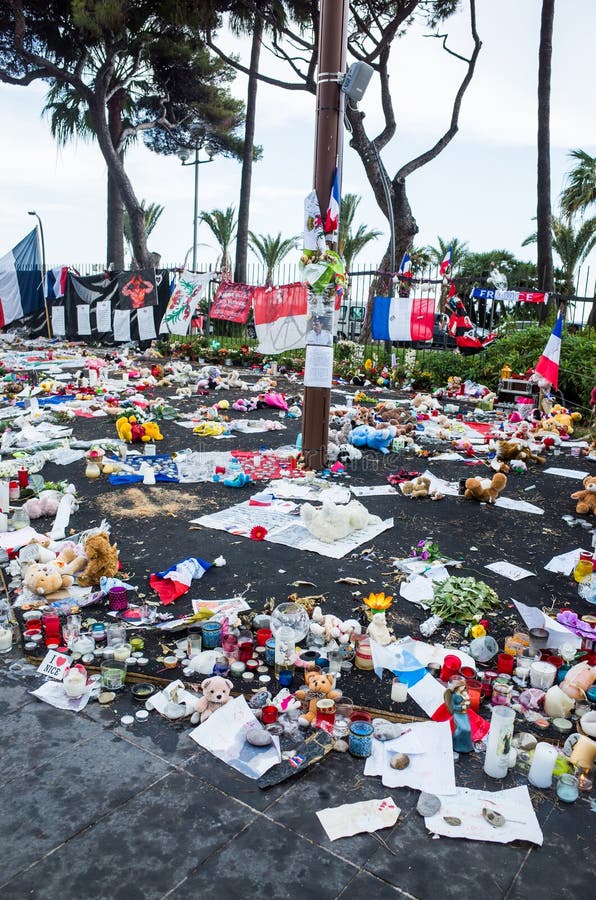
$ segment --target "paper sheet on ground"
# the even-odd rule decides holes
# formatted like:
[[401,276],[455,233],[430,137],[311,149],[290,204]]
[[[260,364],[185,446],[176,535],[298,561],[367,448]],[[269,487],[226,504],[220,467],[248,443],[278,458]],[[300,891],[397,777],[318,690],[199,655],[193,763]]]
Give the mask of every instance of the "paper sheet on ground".
[[336,503],[347,503],[350,499],[350,490],[337,484],[321,486],[295,480],[275,479],[268,483],[268,490],[278,498],[311,501],[331,500]]
[[162,691],[153,695],[148,702],[151,707],[163,715],[166,707],[169,702],[173,702],[186,705],[186,715],[191,715],[195,710],[199,696],[184,689],[183,682],[179,679],[167,685]]
[[418,604],[424,608],[428,608],[428,602],[432,600],[434,591],[433,586],[434,582],[441,582],[446,580],[449,576],[447,569],[441,564],[426,565],[424,574],[415,575],[406,582],[402,582],[400,586],[400,596],[409,601]]
[[391,495],[397,493],[394,487],[388,484],[387,485],[371,486],[351,486],[350,491],[357,497],[367,497]]
[[539,609],[524,604],[512,598],[514,604],[528,628],[540,628],[547,629],[549,633],[548,647],[555,649],[563,646],[569,644],[578,648],[581,646],[582,639],[556,620],[549,617]]
[[83,710],[89,701],[93,685],[88,685],[80,698],[70,698],[66,693],[62,682],[48,681],[35,690],[30,692],[34,696],[54,707],[59,709],[68,710],[76,712]]
[[257,747],[247,743],[245,737],[247,729],[252,727],[263,728],[256,718],[241,695],[224,705],[190,733],[192,739],[219,759],[251,779],[257,779],[275,765],[281,761],[278,736],[273,736],[273,744],[266,747]]
[[333,841],[339,838],[353,835],[364,832],[372,832],[395,825],[401,811],[394,803],[391,797],[378,800],[370,800],[317,811],[316,814],[328,836],[329,840]]
[[[524,785],[494,792],[482,791],[459,787],[454,795],[446,796],[440,793],[441,808],[435,815],[425,818],[425,825],[432,833],[448,837],[471,839],[505,844],[515,840],[525,840],[539,845],[543,844],[543,835],[534,811],[527,786]],[[506,821],[502,827],[494,827],[482,816],[482,811],[485,807],[504,816]],[[445,821],[445,817],[454,817],[461,820],[461,825],[451,825]]]
[[544,566],[545,570],[566,575],[570,575],[579,560],[581,548],[580,548],[555,556]]
[[535,573],[503,560],[485,565],[486,568],[502,576],[514,581],[518,581],[530,576],[534,576]]
[[373,753],[365,762],[364,776],[381,776],[383,785],[392,788],[407,786],[434,794],[454,794],[456,790],[451,729],[448,722],[423,722],[411,724],[412,730],[424,748],[424,753],[411,755],[409,767],[402,770],[391,769],[390,760],[394,754],[401,751],[399,747],[399,738],[384,743],[373,739]]
[[249,605],[242,596],[220,600],[192,599],[193,612],[197,613],[201,610],[209,609],[215,617],[220,618],[226,616],[230,618],[235,618],[239,612],[250,609]]
[[581,480],[591,473],[587,471],[560,468],[554,467],[550,467],[542,471],[546,474],[551,474],[573,479]]
[[345,538],[328,544],[317,539],[296,518],[273,507],[257,507],[249,505],[249,500],[232,507],[191,520],[191,524],[196,524],[249,538],[251,529],[256,525],[261,525],[267,529],[266,541],[292,547],[298,550],[305,550],[329,557],[339,559],[362,544],[367,543],[379,534],[393,526],[393,519],[388,519],[351,533]]

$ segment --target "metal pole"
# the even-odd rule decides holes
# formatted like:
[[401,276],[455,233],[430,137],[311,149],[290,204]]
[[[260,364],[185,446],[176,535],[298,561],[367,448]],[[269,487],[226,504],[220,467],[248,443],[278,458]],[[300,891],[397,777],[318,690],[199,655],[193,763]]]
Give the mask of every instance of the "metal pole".
[[199,150],[198,143],[195,147],[194,174],[194,207],[193,230],[193,242],[192,265],[192,270],[196,272],[197,264],[197,239],[198,217],[198,194]]
[[29,211],[28,214],[36,217],[38,225],[38,242],[40,239],[41,247],[42,268],[41,277],[41,287],[44,304],[46,322],[48,333],[48,338],[52,337],[49,314],[45,292],[46,266],[45,244],[43,226],[40,216],[34,211]]
[[[328,206],[335,166],[338,167],[340,186],[342,165],[344,97],[340,85],[340,74],[345,73],[347,52],[347,26],[349,10],[349,0],[320,0],[318,71],[314,168],[314,185],[323,217]],[[330,402],[330,388],[305,387],[302,428],[302,451],[305,464],[308,468],[323,468],[327,459],[328,429]]]

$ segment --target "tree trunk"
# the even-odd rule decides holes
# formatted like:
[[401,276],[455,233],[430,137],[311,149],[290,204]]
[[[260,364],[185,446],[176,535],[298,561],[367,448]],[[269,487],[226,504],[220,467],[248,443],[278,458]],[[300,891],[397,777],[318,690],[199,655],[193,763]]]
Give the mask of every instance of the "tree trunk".
[[550,103],[553,25],[554,21],[554,0],[543,0],[539,52],[538,91],[537,175],[537,260],[538,290],[552,292],[554,288],[554,277],[552,251],[551,188],[550,159]]
[[[405,179],[400,178],[390,182],[391,211],[386,211],[386,203],[381,207],[389,219],[391,213],[395,239],[395,260],[400,262],[406,250],[410,249],[414,238],[419,230],[407,197]],[[387,274],[390,266],[391,244],[389,244],[379,267],[380,274],[371,282],[364,321],[359,339],[360,343],[368,343],[371,338],[372,313],[375,296],[383,293],[386,297],[393,287],[391,277],[393,273]],[[376,201],[381,206],[380,195]]]
[[[108,171],[107,184],[107,265],[113,264],[115,270],[122,270],[124,266],[124,206],[121,195],[112,175]],[[118,91],[108,102],[108,125],[111,139],[114,147],[118,147],[120,140],[122,128],[122,104],[124,95],[123,91]],[[120,161],[123,163],[124,154],[121,150],[119,154]]]
[[243,156],[236,243],[235,282],[245,283],[247,278],[248,239],[254,140],[256,116],[256,103],[258,80],[257,76],[259,65],[263,27],[263,21],[260,16],[256,16],[254,26],[251,51],[250,72],[248,83]]

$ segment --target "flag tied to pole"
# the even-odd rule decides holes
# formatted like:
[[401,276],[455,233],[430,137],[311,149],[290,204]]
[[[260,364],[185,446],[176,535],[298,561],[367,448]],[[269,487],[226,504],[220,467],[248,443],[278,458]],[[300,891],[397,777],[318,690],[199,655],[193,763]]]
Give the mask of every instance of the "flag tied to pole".
[[292,284],[275,287],[256,287],[253,292],[253,309],[255,328],[258,341],[258,352],[269,355],[304,347],[306,338],[308,313],[307,304],[307,286],[303,283],[297,282]]
[[405,252],[397,274],[402,277],[407,278],[411,278],[413,277],[411,260],[408,253]]
[[340,202],[340,197],[338,173],[338,168],[335,166],[330,198],[325,220],[324,227],[325,239],[333,243],[337,243],[338,237]]
[[553,329],[543,353],[534,370],[550,383],[556,391],[558,387],[559,366],[563,319],[562,314],[559,314],[554,325]]
[[37,233],[37,229],[34,229],[11,250],[0,259],[0,328],[42,308],[44,303],[41,274],[41,266]]
[[445,275],[447,271],[451,268],[452,258],[452,248],[450,247],[447,251],[441,264],[439,270],[441,276]]
[[376,296],[374,300],[372,319],[371,323],[373,340],[407,341],[432,341],[433,334],[435,302],[433,298],[416,298],[388,297]]

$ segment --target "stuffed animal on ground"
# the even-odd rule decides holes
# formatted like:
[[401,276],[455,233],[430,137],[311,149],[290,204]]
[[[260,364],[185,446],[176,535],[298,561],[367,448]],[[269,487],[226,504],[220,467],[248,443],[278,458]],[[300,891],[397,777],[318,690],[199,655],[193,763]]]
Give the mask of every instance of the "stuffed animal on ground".
[[569,410],[563,407],[559,404],[555,404],[552,408],[551,413],[551,417],[554,421],[559,429],[560,433],[571,435],[574,429],[573,426],[574,422],[580,421],[582,417],[579,412],[570,413]]
[[386,646],[396,641],[395,637],[390,631],[387,625],[385,611],[374,614],[370,623],[367,628],[367,633],[369,637],[381,646]]
[[370,425],[359,425],[352,430],[348,442],[357,447],[368,447],[379,451],[384,454],[389,453],[389,449],[397,432],[397,428],[391,424],[384,427],[376,428]]
[[361,634],[361,628],[360,623],[353,619],[344,621],[331,614],[323,614],[320,606],[316,606],[313,611],[309,630],[314,636],[322,639],[326,644],[333,640],[340,644],[344,645],[348,643],[353,634]]
[[401,483],[401,489],[403,494],[415,499],[428,497],[430,493],[430,478],[423,476],[419,476],[414,479]]
[[539,456],[532,451],[528,445],[512,441],[500,441],[498,445],[497,455],[499,460],[506,462],[513,460],[520,460],[526,463],[532,462],[536,462],[540,464],[544,464],[546,460],[544,456]]
[[596,515],[596,476],[588,476],[583,479],[583,489],[572,494],[571,499],[577,500],[576,512],[581,515],[587,515],[589,514]]
[[70,544],[65,547],[58,555],[55,560],[47,563],[30,563],[27,568],[24,581],[25,586],[33,593],[51,600],[60,596],[61,592],[66,590],[74,584],[74,576],[85,564],[85,559],[77,555],[74,549],[74,545]]
[[493,475],[492,479],[476,477],[468,478],[465,483],[465,498],[487,503],[494,504],[496,500],[507,484],[507,478],[505,474],[498,472]]
[[38,497],[33,497],[26,501],[23,505],[30,519],[36,519],[45,516],[54,516],[57,511],[59,503],[63,495],[62,492],[55,490],[44,490],[39,493]]
[[305,670],[305,687],[296,691],[294,695],[297,699],[308,703],[308,711],[299,717],[299,724],[306,727],[314,724],[317,713],[317,702],[322,699],[326,699],[335,700],[341,697],[341,692],[335,689],[335,680],[333,675],[315,670]]
[[211,715],[230,701],[230,694],[234,683],[230,680],[216,675],[204,680],[201,685],[203,696],[197,703],[196,710],[191,717],[191,724],[195,724],[206,721]]
[[322,506],[318,508],[308,503],[302,505],[300,513],[301,522],[314,537],[326,543],[330,543],[343,538],[354,531],[358,531],[370,525],[377,525],[381,523],[381,518],[371,515],[365,507],[359,502],[354,500],[345,505],[337,505],[331,501],[323,500]]
[[84,551],[87,563],[82,574],[78,576],[78,584],[84,587],[99,585],[101,577],[113,578],[118,573],[118,551],[116,545],[111,545],[108,534],[103,530],[88,537],[84,544]]

